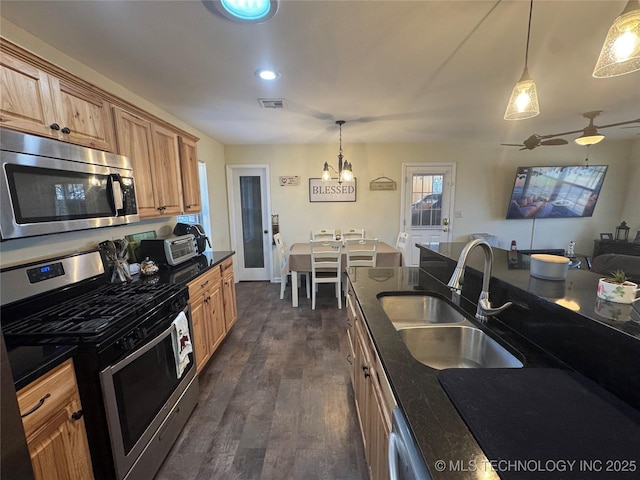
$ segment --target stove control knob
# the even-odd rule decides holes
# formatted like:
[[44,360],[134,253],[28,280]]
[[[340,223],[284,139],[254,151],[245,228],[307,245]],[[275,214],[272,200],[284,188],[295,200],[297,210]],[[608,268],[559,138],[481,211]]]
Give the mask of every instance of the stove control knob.
[[124,337],[120,340],[118,342],[119,347],[124,351],[126,351],[133,350],[135,346],[135,342],[134,338],[130,335]]

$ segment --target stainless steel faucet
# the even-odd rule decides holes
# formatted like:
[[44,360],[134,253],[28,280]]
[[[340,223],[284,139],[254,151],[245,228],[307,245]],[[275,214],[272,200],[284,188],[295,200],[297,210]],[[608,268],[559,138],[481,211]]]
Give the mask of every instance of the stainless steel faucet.
[[457,296],[461,295],[461,288],[460,281],[463,275],[468,256],[473,249],[478,246],[482,247],[485,257],[484,266],[482,291],[478,300],[475,317],[482,322],[485,322],[489,316],[496,315],[512,305],[512,302],[508,302],[501,306],[496,308],[492,308],[489,298],[489,286],[491,277],[493,260],[493,252],[490,246],[486,240],[480,238],[473,240],[466,244],[461,253],[455,269],[447,285]]

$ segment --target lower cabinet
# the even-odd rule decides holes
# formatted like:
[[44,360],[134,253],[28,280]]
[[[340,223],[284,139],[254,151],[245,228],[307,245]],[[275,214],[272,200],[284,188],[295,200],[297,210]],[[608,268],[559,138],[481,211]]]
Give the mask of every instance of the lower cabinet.
[[189,290],[193,330],[192,339],[194,346],[197,372],[200,372],[224,337],[226,332],[225,328],[221,284],[221,276],[219,267],[215,267],[189,283]]
[[237,305],[233,266],[232,258],[229,258],[221,264],[222,280],[223,297],[224,313],[226,330],[228,331],[237,319]]
[[42,377],[17,392],[17,397],[32,463],[36,480],[93,479],[93,473],[83,415],[72,360],[69,359]]
[[387,379],[370,337],[361,312],[357,304],[353,291],[350,287],[347,298],[348,312],[348,326],[347,333],[349,344],[349,359],[352,366],[352,378],[357,415],[360,424],[370,476],[371,480],[385,480],[389,478],[388,457],[387,452],[389,435],[391,431],[391,412],[396,403]]
[[222,264],[212,268],[188,284],[189,290],[193,331],[192,336],[197,372],[199,373],[211,357],[237,319],[237,310],[232,258],[228,258]]

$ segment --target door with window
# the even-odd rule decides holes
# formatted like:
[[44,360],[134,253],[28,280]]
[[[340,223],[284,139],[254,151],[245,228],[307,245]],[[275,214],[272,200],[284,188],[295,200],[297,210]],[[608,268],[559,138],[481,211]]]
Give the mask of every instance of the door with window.
[[271,280],[271,270],[272,254],[270,228],[270,215],[269,174],[267,165],[236,165],[227,167],[228,188],[232,247],[236,252],[237,263],[233,262],[239,281],[248,281]]
[[403,164],[404,178],[401,229],[409,234],[410,238],[405,255],[405,261],[407,265],[414,266],[419,265],[419,249],[415,247],[416,243],[424,244],[446,242],[450,242],[452,238],[451,221],[453,210],[453,195],[455,175],[455,164],[443,164],[422,163],[418,164]]

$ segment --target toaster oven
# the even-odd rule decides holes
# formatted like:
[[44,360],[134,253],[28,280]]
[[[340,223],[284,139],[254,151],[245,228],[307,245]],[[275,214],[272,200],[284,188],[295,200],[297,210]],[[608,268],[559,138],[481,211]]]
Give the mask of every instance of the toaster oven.
[[191,234],[186,235],[174,236],[161,238],[143,239],[140,243],[139,258],[142,259],[148,258],[161,265],[175,266],[194,257],[199,253],[195,236]]

